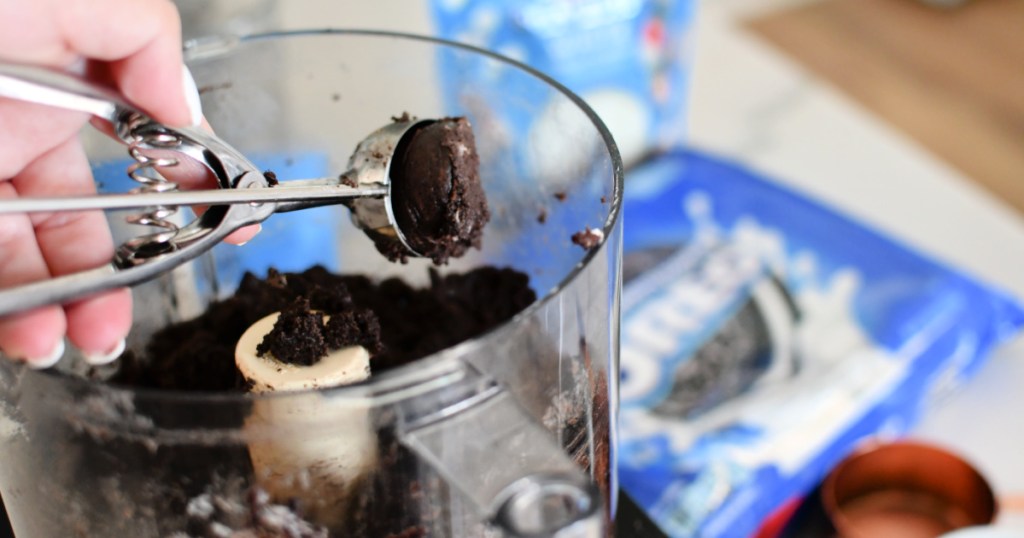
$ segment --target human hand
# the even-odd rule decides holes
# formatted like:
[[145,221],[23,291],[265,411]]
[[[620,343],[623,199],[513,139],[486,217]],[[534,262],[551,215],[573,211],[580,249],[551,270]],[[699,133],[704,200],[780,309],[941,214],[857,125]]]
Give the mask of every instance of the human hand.
[[[113,88],[156,120],[172,126],[198,125],[202,118],[194,83],[182,63],[180,21],[175,7],[168,0],[0,0],[0,60],[77,72]],[[89,118],[84,114],[0,98],[0,198],[31,196],[91,195],[95,188],[88,161],[76,134]],[[64,349],[64,334],[94,364],[111,361],[121,353],[131,322],[131,297],[129,291],[121,288],[62,306],[47,306],[0,320],[0,350],[9,357],[28,361],[34,367],[48,367],[60,359]],[[0,215],[0,289],[100,266],[111,261],[114,245],[103,213],[97,212]]]

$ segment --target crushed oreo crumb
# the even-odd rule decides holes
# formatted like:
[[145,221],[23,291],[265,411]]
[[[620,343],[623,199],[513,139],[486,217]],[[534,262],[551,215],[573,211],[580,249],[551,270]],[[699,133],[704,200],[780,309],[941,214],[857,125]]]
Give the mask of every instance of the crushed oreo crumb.
[[[479,173],[480,164],[473,131],[469,121],[463,117],[442,119],[418,126],[404,135],[394,152],[391,165],[391,204],[396,224],[413,250],[441,265],[450,259],[460,257],[470,248],[480,248],[484,227],[491,217]],[[390,248],[381,249],[378,242],[378,249],[392,259],[400,259],[406,254]]]
[[323,267],[317,266],[300,273],[282,273],[272,269],[264,279],[247,272],[233,297],[209,305],[206,312],[197,318],[169,326],[154,334],[143,353],[127,353],[121,356],[119,369],[111,382],[156,388],[197,391],[247,390],[247,384],[234,365],[234,346],[245,330],[259,319],[294,305],[297,298],[304,298],[311,308],[333,317],[342,316],[332,328],[324,327],[329,346],[351,338],[349,345],[361,345],[371,352],[371,370],[376,373],[397,367],[479,335],[508,320],[537,299],[526,274],[510,269],[483,267],[466,273],[441,275],[430,271],[430,288],[414,288],[398,278],[376,282],[364,276],[332,274]]
[[354,188],[358,188],[358,183],[354,177],[348,172],[345,172],[339,175],[339,177],[341,184]]
[[578,232],[572,235],[571,239],[573,243],[578,245],[587,250],[589,250],[599,245],[604,238],[603,233],[599,230],[593,230],[587,226],[584,231]]
[[324,327],[324,336],[328,349],[339,349],[355,345],[359,345],[365,348],[371,355],[379,353],[382,349],[379,319],[371,311],[364,309],[354,311],[342,311],[331,316]]
[[282,311],[271,332],[267,334],[257,347],[257,354],[271,356],[280,362],[305,366],[309,366],[318,362],[328,353],[328,346],[325,340],[323,314],[311,310],[309,300],[303,297],[298,297],[286,309]]

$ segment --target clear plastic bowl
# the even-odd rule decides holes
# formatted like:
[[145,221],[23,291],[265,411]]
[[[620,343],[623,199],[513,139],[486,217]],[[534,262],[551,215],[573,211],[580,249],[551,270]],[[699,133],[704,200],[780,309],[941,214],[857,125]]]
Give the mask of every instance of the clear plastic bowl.
[[[492,218],[481,249],[441,269],[443,273],[487,265],[514,268],[529,275],[538,300],[507,323],[483,335],[356,385],[321,391],[260,396],[238,393],[176,392],[126,387],[82,377],[78,359],[71,352],[56,371],[31,371],[9,362],[0,363],[0,489],[18,537],[91,536],[215,536],[219,525],[238,529],[260,517],[330,528],[330,536],[384,536],[423,532],[425,536],[576,535],[596,534],[613,512],[615,487],[614,416],[617,405],[618,320],[620,277],[622,168],[614,143],[599,119],[572,93],[539,73],[485,51],[416,36],[354,31],[313,31],[206,40],[186,55],[200,88],[207,119],[221,137],[283,180],[342,173],[358,141],[403,111],[424,118],[466,115],[474,126]],[[263,277],[270,266],[292,272],[320,263],[334,272],[401,278],[425,285],[430,262],[388,263],[352,223],[345,207],[336,206],[273,216],[256,239],[244,247],[225,245],[154,282],[135,287],[136,319],[128,347],[140,349],[155,329],[199,314],[209,301],[231,294],[245,270]],[[126,148],[94,133],[85,142],[98,179],[110,190],[124,190]],[[571,235],[588,228],[601,231],[605,240],[589,251],[571,243]],[[112,218],[115,235],[123,239],[141,232]],[[495,84],[471,83],[466,70],[491,77]]]

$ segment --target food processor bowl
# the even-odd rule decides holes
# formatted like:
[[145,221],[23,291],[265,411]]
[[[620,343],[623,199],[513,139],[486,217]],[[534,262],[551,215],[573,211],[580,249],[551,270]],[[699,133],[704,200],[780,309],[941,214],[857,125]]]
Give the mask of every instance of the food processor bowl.
[[[486,266],[513,268],[527,275],[538,300],[495,329],[415,362],[374,374],[366,382],[338,388],[263,395],[227,392],[171,391],[120,385],[104,380],[118,366],[91,370],[71,350],[56,369],[36,372],[11,361],[0,362],[0,492],[19,538],[66,536],[211,536],[252,525],[283,529],[281,536],[495,536],[596,536],[607,533],[615,502],[614,418],[617,406],[618,318],[620,288],[622,167],[613,140],[595,114],[566,88],[521,64],[475,48],[418,36],[366,31],[319,30],[203,39],[187,50],[186,59],[198,83],[206,117],[218,135],[282,180],[340,174],[359,140],[404,112],[422,118],[468,116],[474,129],[491,215],[481,249],[436,269],[441,275]],[[335,273],[366,275],[376,280],[397,276],[415,286],[429,284],[430,260],[389,263],[353,224],[345,207],[333,206],[273,216],[247,246],[223,245],[155,281],[134,288],[135,317],[128,350],[141,351],[155,330],[199,315],[209,303],[231,295],[247,271],[263,278],[270,268],[295,272],[318,264]],[[97,180],[108,190],[126,190],[126,149],[99,134],[82,134]],[[140,233],[114,213],[111,220],[117,241]],[[580,232],[601,240],[585,249],[572,240]],[[191,218],[183,209],[175,216],[184,222]]]

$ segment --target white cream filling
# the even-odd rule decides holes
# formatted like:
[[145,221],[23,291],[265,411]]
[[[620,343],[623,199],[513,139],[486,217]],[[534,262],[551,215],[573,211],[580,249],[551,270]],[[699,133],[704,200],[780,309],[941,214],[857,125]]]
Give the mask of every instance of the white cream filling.
[[332,351],[318,362],[309,366],[296,365],[282,362],[271,356],[261,356],[255,351],[265,336],[270,333],[281,313],[274,313],[259,320],[247,329],[236,345],[236,364],[243,376],[253,384],[252,392],[294,391],[298,390],[333,387],[355,383],[366,379],[370,376],[369,355],[367,350],[360,346],[352,346]]

